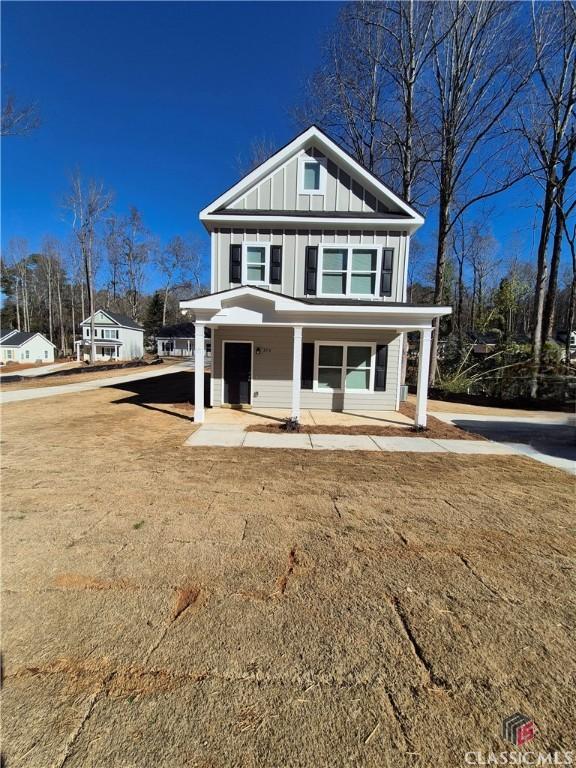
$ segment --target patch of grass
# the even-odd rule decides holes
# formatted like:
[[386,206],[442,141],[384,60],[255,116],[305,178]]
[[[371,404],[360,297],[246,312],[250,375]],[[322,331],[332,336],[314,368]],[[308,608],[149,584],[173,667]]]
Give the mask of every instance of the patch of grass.
[[138,530],[143,527],[144,523],[144,521],[142,520],[132,525],[133,529]]

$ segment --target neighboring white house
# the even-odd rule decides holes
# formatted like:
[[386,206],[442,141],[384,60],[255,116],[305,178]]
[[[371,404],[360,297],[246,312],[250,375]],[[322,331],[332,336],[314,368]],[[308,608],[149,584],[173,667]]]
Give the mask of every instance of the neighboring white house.
[[[193,323],[186,322],[169,326],[162,327],[158,332],[156,336],[157,354],[160,356],[169,356],[192,357],[194,354],[194,341],[195,331]],[[209,329],[205,329],[205,351],[207,356],[211,356],[211,334]]]
[[28,362],[33,363],[41,362],[46,363],[54,362],[56,346],[40,333],[34,332],[24,332],[15,330],[6,334],[0,338],[1,362],[6,363],[13,362],[24,363]]
[[[355,411],[390,410],[399,408],[403,337],[410,330],[421,334],[415,424],[425,426],[431,338],[434,319],[451,313],[451,307],[407,303],[406,285],[410,236],[424,223],[423,217],[315,126],[311,126],[200,212],[200,217],[211,237],[211,294],[179,303],[195,323],[196,367],[203,362],[205,328],[211,328],[213,353],[210,404],[214,406],[230,404],[289,409],[297,419],[301,408]],[[203,377],[195,377],[195,421],[204,421]]]
[[[95,358],[101,360],[129,360],[140,358],[144,355],[144,330],[142,326],[127,316],[107,310],[97,310],[94,315],[94,328]],[[91,343],[91,316],[81,322],[82,336],[80,340],[75,341],[76,355],[78,360],[89,359]]]

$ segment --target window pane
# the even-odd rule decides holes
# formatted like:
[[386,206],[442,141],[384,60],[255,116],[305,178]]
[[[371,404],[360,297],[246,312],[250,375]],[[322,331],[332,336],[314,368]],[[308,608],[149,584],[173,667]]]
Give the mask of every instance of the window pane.
[[376,252],[372,250],[360,250],[354,249],[352,256],[352,269],[360,271],[376,271]]
[[265,271],[264,266],[247,266],[247,278],[248,282],[264,282],[265,275]]
[[352,274],[351,279],[351,294],[361,294],[372,295],[375,291],[375,275],[371,274]]
[[320,163],[312,161],[304,163],[304,189],[312,191],[320,189]]
[[371,347],[364,347],[350,346],[347,351],[347,367],[351,368],[370,367],[371,361]]
[[342,366],[343,360],[343,348],[340,346],[331,346],[333,345],[325,346],[321,345],[319,348],[319,366]]
[[329,368],[319,368],[318,375],[318,387],[322,389],[341,389],[341,377],[342,373],[341,369]]
[[346,270],[346,257],[347,253],[346,250],[336,249],[325,249],[323,252],[323,271],[331,271]]
[[348,369],[346,375],[346,389],[352,389],[356,390],[361,389],[369,389],[369,377],[370,375],[368,370],[365,371],[359,370]]
[[326,294],[334,294],[343,295],[346,291],[346,275],[341,273],[336,274],[324,273],[322,277],[322,292]]
[[247,247],[247,262],[254,264],[260,264],[264,263],[265,259],[265,248],[261,247]]

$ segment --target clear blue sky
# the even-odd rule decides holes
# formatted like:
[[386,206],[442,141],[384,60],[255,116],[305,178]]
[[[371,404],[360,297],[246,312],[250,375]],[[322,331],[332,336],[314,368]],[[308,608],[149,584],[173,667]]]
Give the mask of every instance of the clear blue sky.
[[[12,93],[23,102],[37,102],[42,120],[41,128],[27,137],[8,138],[3,145],[2,245],[15,236],[27,238],[32,250],[39,248],[44,233],[66,238],[70,230],[60,205],[70,171],[78,166],[84,175],[98,178],[116,192],[115,209],[121,213],[133,204],[141,210],[146,223],[164,242],[175,234],[195,232],[208,240],[197,220],[198,211],[239,178],[238,157],[246,154],[252,139],[265,136],[281,145],[298,132],[289,112],[299,100],[305,80],[321,62],[321,46],[341,6],[334,2],[189,3],[155,2],[4,2],[2,6],[2,65],[4,93]],[[539,221],[530,184],[490,201],[494,233],[501,243],[503,256],[512,246],[530,260],[533,249],[533,228]],[[426,243],[427,260],[434,257],[435,214],[432,210],[419,237]]]
[[338,3],[203,3],[5,2],[2,6],[2,52],[3,90],[24,102],[37,102],[43,126],[28,137],[8,138],[3,146],[3,246],[13,236],[27,237],[32,249],[38,248],[45,232],[64,237],[69,232],[60,204],[69,172],[78,165],[84,174],[101,179],[116,192],[115,209],[122,211],[132,204],[140,209],[148,226],[164,240],[177,233],[201,232],[197,212],[239,178],[238,155],[245,155],[252,139],[265,135],[281,145],[298,132],[289,111],[297,102],[306,78],[320,62],[322,38],[340,10]]

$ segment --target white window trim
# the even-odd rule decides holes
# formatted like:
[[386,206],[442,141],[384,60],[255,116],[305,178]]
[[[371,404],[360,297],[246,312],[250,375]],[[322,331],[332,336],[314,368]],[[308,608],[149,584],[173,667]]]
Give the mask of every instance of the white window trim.
[[[380,279],[382,264],[382,255],[384,246],[357,244],[335,244],[324,244],[319,247],[319,255],[317,277],[317,296],[329,298],[356,298],[360,299],[375,298],[384,300],[393,297],[380,296]],[[367,250],[376,251],[375,289],[373,294],[358,294],[350,292],[352,268],[351,250]],[[325,249],[347,250],[346,289],[346,293],[342,294],[324,293],[322,290],[322,285],[324,253]]]
[[[374,392],[375,373],[376,361],[376,343],[372,342],[352,341],[354,342],[330,341],[316,341],[314,351],[314,364],[313,387],[313,392],[326,393],[365,394]],[[342,347],[344,351],[341,379],[341,386],[338,390],[324,387],[319,387],[318,382],[319,356],[319,346],[335,346]],[[371,351],[370,360],[370,364],[369,389],[346,389],[345,384],[347,365],[347,351],[348,347],[370,347]]]
[[[306,195],[325,195],[326,191],[327,177],[327,158],[323,157],[316,157],[305,154],[299,155],[298,174],[298,193]],[[305,174],[304,167],[304,163],[317,162],[320,167],[319,185],[320,183],[319,190],[309,190],[304,188],[304,178]]]
[[[242,242],[242,285],[252,285],[269,286],[270,266],[270,242]],[[251,247],[264,248],[265,260],[265,277],[264,281],[248,281],[247,276],[248,263],[247,260],[247,250]]]

